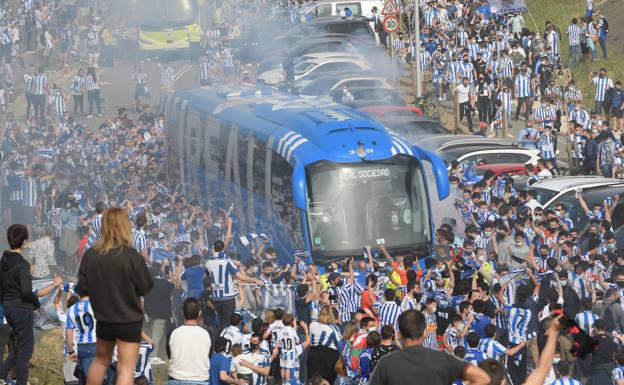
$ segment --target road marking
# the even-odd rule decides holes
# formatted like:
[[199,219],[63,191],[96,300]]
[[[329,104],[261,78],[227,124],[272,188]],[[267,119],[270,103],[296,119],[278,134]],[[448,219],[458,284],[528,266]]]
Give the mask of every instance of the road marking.
[[173,85],[174,84],[187,72],[192,68],[192,64],[188,63],[186,65],[182,67],[182,68],[174,77]]

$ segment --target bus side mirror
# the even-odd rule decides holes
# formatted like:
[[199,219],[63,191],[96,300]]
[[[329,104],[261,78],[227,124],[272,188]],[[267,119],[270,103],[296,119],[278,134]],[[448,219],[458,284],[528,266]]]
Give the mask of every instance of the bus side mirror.
[[432,171],[434,175],[436,182],[439,200],[443,200],[449,196],[450,192],[450,187],[447,169],[446,165],[442,159],[435,154],[429,151],[414,146],[411,148],[420,155],[421,159],[423,159],[430,163],[432,167]]
[[304,211],[307,211],[307,195],[306,180],[305,169],[301,163],[297,163],[294,169],[292,182],[293,194],[294,202],[296,207]]

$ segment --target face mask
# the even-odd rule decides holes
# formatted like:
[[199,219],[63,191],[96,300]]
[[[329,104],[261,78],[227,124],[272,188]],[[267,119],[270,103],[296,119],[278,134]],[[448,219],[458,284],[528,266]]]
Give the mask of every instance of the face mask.
[[601,210],[594,210],[594,214],[597,216],[600,216],[601,214]]
[[561,212],[560,210],[556,210],[555,213],[556,216],[559,217],[561,216]]
[[399,223],[399,219],[397,214],[392,214],[391,219],[392,226],[397,226]]
[[329,216],[323,216],[322,219],[323,223],[329,223],[330,219],[329,220]]
[[534,215],[534,220],[537,221],[541,221],[543,218],[543,216],[539,215]]
[[492,236],[492,232],[486,231],[485,233],[484,231],[484,235],[486,238],[490,238]]
[[607,243],[606,246],[607,249],[611,251],[616,249],[616,244],[614,243]]
[[515,244],[516,246],[521,247],[524,243],[524,241],[516,241]]
[[257,349],[258,348],[258,344],[250,343],[249,347],[251,351],[253,351]]
[[339,280],[336,284],[337,287],[342,287],[344,284],[345,283],[341,280]]
[[366,330],[369,332],[377,331],[377,328],[375,327],[370,327]]
[[347,94],[348,89],[347,91],[347,89],[343,89],[343,93],[346,94]]

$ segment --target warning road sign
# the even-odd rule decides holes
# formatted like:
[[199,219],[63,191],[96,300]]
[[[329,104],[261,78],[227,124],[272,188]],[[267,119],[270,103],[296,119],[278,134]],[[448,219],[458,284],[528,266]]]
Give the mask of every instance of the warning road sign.
[[398,9],[394,1],[395,0],[386,0],[386,1],[383,8],[381,12],[382,15],[397,15],[399,14]]
[[384,30],[388,33],[394,33],[398,31],[399,27],[399,21],[397,17],[393,15],[388,15],[383,21],[383,26]]

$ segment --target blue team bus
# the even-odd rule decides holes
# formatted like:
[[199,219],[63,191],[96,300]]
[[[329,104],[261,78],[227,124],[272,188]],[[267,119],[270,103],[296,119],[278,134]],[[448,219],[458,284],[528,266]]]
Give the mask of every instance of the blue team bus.
[[237,234],[266,233],[281,256],[291,256],[295,250],[306,250],[314,261],[321,263],[352,255],[361,255],[363,246],[384,243],[391,254],[412,253],[423,255],[429,253],[432,243],[433,226],[424,161],[430,162],[437,186],[438,198],[443,200],[449,193],[447,171],[444,162],[433,154],[414,146],[364,113],[331,102],[307,100],[271,89],[225,90],[204,87],[196,89],[180,91],[161,99],[159,109],[166,115],[166,127],[169,185],[179,187],[190,200],[195,199],[206,207],[232,207],[238,224]]

